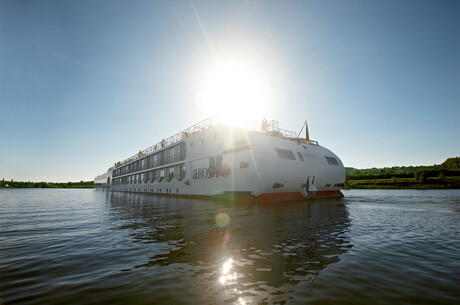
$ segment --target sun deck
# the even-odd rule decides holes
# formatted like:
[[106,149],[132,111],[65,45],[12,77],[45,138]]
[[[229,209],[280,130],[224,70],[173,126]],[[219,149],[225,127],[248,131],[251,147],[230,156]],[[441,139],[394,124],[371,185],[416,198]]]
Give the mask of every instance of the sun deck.
[[[217,116],[212,116],[191,126],[149,147],[122,161],[116,162],[114,166],[110,167],[109,171],[142,157],[151,154],[156,151],[171,145],[196,133],[218,125],[223,124],[222,120]],[[279,127],[279,122],[275,120],[267,121],[265,120],[260,123],[250,121],[238,127],[248,130],[263,133],[288,139],[288,140],[297,141],[301,140],[306,141],[306,139],[299,138],[295,132],[280,128]],[[308,143],[318,145],[318,142],[309,140]]]

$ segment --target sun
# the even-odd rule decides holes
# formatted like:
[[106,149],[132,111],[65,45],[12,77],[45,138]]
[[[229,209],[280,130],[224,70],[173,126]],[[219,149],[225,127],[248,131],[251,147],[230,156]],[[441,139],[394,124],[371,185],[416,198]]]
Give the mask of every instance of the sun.
[[196,96],[196,102],[201,111],[209,115],[217,114],[226,121],[230,123],[234,123],[251,120],[257,121],[265,117],[270,107],[270,100],[269,87],[263,76],[251,64],[235,61],[227,61],[218,64],[207,71],[204,75],[200,83]]

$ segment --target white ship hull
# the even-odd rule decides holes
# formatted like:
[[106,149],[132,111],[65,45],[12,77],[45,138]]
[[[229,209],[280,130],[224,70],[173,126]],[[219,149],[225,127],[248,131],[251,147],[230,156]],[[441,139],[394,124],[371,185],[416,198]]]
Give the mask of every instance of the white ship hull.
[[116,191],[149,193],[180,196],[226,196],[241,195],[263,200],[281,200],[343,196],[340,190],[345,181],[345,169],[340,159],[332,152],[314,142],[310,142],[305,139],[284,138],[279,132],[266,133],[223,125],[216,125],[192,134],[182,133],[179,140],[164,146],[160,144],[152,149],[151,153],[139,153],[123,163],[119,163],[95,179],[95,187]]

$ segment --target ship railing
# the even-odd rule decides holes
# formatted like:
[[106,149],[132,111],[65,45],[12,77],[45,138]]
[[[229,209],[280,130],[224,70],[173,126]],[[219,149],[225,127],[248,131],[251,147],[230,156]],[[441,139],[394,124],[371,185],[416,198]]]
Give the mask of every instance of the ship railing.
[[278,121],[272,120],[272,121],[265,123],[253,122],[249,122],[247,128],[247,129],[252,130],[258,132],[275,135],[276,134],[286,138],[296,138],[297,136],[296,132],[281,128],[278,127],[279,125]]
[[[163,148],[173,144],[191,135],[222,123],[222,119],[219,116],[215,115],[197,123],[182,131],[153,145],[122,161],[115,163],[115,165],[109,168],[109,171],[114,169],[120,166],[143,157]],[[250,130],[267,134],[281,136],[290,139],[297,139],[297,135],[296,132],[280,128],[279,127],[279,122],[275,120],[271,120],[270,122],[266,121],[261,123],[251,121],[240,127]],[[315,142],[314,140],[309,142]]]
[[173,144],[197,132],[202,131],[218,124],[218,121],[215,115],[197,123],[182,131],[173,135],[168,138],[164,139],[156,144],[153,145],[122,161],[116,163],[108,170],[111,170],[125,164],[145,156],[163,148]]

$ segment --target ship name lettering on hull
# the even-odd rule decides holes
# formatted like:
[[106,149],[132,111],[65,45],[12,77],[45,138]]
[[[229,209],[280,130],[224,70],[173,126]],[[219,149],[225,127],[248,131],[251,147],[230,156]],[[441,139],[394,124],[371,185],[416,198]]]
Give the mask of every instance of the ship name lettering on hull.
[[194,169],[193,172],[193,178],[194,180],[201,179],[208,179],[213,178],[216,176],[217,176],[216,170],[214,168],[210,168],[205,167],[203,168]]

